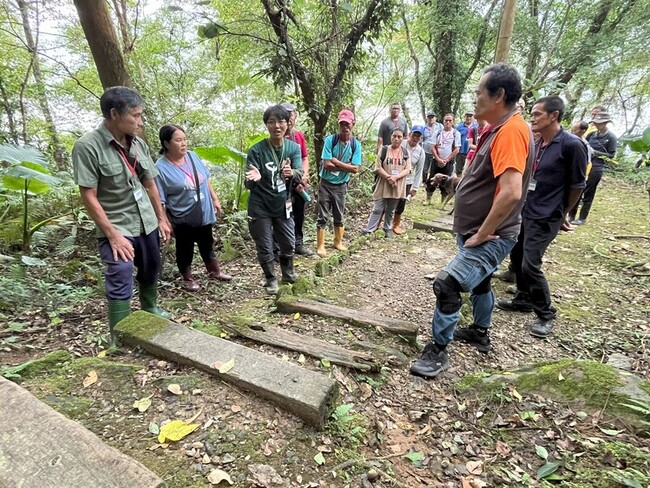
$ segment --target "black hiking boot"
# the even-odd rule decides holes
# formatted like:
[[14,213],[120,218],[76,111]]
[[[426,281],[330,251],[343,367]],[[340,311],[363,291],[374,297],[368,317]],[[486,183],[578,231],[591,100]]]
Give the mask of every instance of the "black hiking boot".
[[488,332],[488,329],[480,327],[475,324],[473,324],[465,328],[456,329],[453,336],[455,340],[465,342],[476,347],[479,352],[488,353],[491,348],[491,344]]
[[528,313],[533,311],[533,308],[532,304],[529,300],[527,294],[518,291],[515,296],[512,300],[498,300],[496,303],[496,307],[502,310],[507,311],[512,311]]
[[410,370],[411,374],[421,376],[427,378],[434,378],[449,368],[448,357],[446,351],[440,349],[433,343],[427,343],[420,358],[418,359],[411,365]]
[[554,325],[554,319],[546,320],[540,318],[536,318],[531,328],[530,333],[533,337],[542,338],[548,337],[551,333]]

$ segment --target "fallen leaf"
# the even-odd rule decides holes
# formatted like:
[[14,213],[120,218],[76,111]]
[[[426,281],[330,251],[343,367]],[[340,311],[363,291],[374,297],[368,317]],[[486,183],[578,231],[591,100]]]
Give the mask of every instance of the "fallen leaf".
[[522,395],[515,389],[513,387],[512,393],[511,391],[512,396],[516,398],[520,403],[523,399]]
[[424,460],[424,455],[422,452],[418,451],[414,451],[405,455],[404,457],[408,459],[413,463],[420,462],[423,458]]
[[496,452],[503,456],[507,456],[511,453],[511,449],[509,445],[503,442],[499,441],[497,441],[496,446]]
[[558,379],[559,381],[563,381],[565,379],[561,372],[558,375]]
[[559,468],[560,464],[552,462],[546,462],[543,466],[538,469],[536,477],[539,480],[548,476],[552,474]]
[[331,362],[326,358],[322,358],[321,360],[321,364],[326,368],[331,368]]
[[171,384],[169,386],[168,384],[167,390],[175,395],[180,395],[182,394],[182,390],[179,384]]
[[293,319],[295,320],[298,320],[300,318],[300,314],[301,313],[297,312],[293,315]]
[[484,488],[488,486],[488,483],[480,479],[475,478],[469,481],[472,488]]
[[298,361],[300,364],[304,364],[306,359],[305,360],[305,356],[302,354],[301,353],[298,359]]
[[605,434],[611,436],[616,436],[624,431],[622,430],[605,429],[598,426],[599,430]]
[[548,458],[548,452],[543,446],[537,445],[536,444],[535,448],[537,455],[544,460],[547,460]]
[[140,413],[146,412],[146,410],[150,407],[152,403],[151,399],[153,395],[150,395],[150,396],[137,400],[133,403],[133,408],[137,408]]
[[83,381],[83,387],[87,388],[98,381],[98,375],[96,371],[92,370],[90,371],[89,371],[87,375]]
[[98,358],[105,358],[107,354],[107,350],[101,350],[97,355]]
[[213,469],[208,475],[207,479],[212,485],[217,485],[223,481],[227,482],[232,486],[233,482],[229,474],[222,470],[218,469]]
[[155,422],[150,422],[149,427],[149,432],[155,435],[158,435],[160,431],[159,427],[158,426]]
[[233,413],[237,413],[241,411],[242,409],[242,407],[237,405],[233,405],[231,406],[231,410]]
[[219,373],[223,374],[227,373],[234,368],[235,362],[234,358],[233,358],[228,361],[222,364],[218,369]]
[[461,488],[472,488],[472,486],[470,483],[470,482],[463,478],[461,478]]
[[181,420],[174,420],[162,426],[158,436],[158,442],[162,444],[166,441],[179,441],[196,430],[200,426],[197,424],[189,424]]
[[483,471],[483,462],[481,461],[468,461],[465,466],[467,470],[470,474],[477,475],[481,475]]
[[361,393],[361,400],[364,401],[371,397],[373,392],[372,388],[369,384],[365,383],[360,383],[359,388],[359,389]]
[[325,463],[325,459],[322,453],[323,452],[318,452],[313,458],[315,462],[319,465],[323,465]]

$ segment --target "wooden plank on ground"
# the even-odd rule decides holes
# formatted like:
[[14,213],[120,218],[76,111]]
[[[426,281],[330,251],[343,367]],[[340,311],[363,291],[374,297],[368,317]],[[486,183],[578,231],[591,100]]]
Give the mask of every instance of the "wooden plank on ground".
[[331,304],[306,299],[296,298],[288,296],[278,299],[276,303],[278,310],[284,313],[296,313],[294,312],[306,313],[343,320],[354,325],[378,327],[383,330],[403,337],[410,343],[415,344],[415,342],[418,330],[418,326],[409,322],[346,308]]
[[256,341],[304,353],[317,358],[327,358],[331,363],[363,371],[379,371],[381,366],[372,355],[364,352],[349,350],[334,344],[301,334],[270,325],[254,325],[253,328],[247,324],[224,323],[222,327],[229,332]]
[[432,221],[428,222],[423,222],[413,221],[413,229],[432,230],[436,232],[442,231],[447,232],[453,232],[453,215],[443,214],[438,217]]
[[67,418],[39,400],[26,390],[10,381],[0,377],[0,487],[43,488],[86,487],[124,488],[153,488],[162,486],[162,480],[140,463],[112,447],[106,445],[94,434],[79,424]]
[[[204,333],[139,310],[122,321],[115,327],[126,344],[140,347],[153,355],[198,368],[218,377],[239,387],[249,390],[294,414],[317,428],[322,428],[327,420],[338,392],[338,383],[324,375],[237,344]],[[219,368],[234,359],[234,368],[220,373]]]

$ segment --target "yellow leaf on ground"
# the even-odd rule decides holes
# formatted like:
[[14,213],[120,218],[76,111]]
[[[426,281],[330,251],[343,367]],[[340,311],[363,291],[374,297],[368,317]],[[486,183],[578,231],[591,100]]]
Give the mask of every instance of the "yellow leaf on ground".
[[142,413],[146,411],[151,405],[152,404],[152,400],[151,399],[153,395],[150,395],[150,396],[137,400],[133,403],[133,408],[139,409],[137,410]]
[[523,399],[522,395],[515,389],[513,388],[512,392],[512,396],[516,398],[520,403]]
[[219,373],[224,374],[228,372],[234,368],[235,362],[234,358],[222,364],[218,369]]
[[295,321],[296,320],[300,318],[300,313],[298,312],[296,312],[293,317]]
[[97,355],[98,358],[102,358],[106,357],[107,353],[107,350],[101,350]]
[[158,442],[162,444],[168,441],[179,441],[197,429],[200,425],[196,424],[189,424],[181,420],[174,420],[160,427],[160,432],[158,436]]
[[563,375],[561,374],[563,373],[559,373],[558,376],[558,381],[563,381],[565,379]]
[[228,473],[222,470],[218,469],[213,469],[209,474],[207,478],[210,483],[214,485],[217,485],[223,481],[225,481],[232,485],[233,483]]
[[182,394],[182,390],[179,384],[169,384],[167,388],[169,392],[170,392],[176,395],[180,395]]
[[90,371],[89,371],[87,375],[83,381],[83,385],[84,387],[88,387],[97,382],[98,380],[98,375],[96,371],[92,370]]

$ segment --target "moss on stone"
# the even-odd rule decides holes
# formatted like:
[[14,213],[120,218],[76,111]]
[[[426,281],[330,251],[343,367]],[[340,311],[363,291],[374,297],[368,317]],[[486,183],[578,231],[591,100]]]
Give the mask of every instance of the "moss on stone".
[[482,384],[484,379],[484,375],[480,373],[474,373],[465,376],[460,380],[456,386],[461,390],[475,389],[480,387]]
[[41,398],[42,401],[58,412],[72,419],[77,419],[84,415],[90,408],[94,401],[89,398],[77,396],[65,396],[61,397],[52,395],[48,395]]
[[[528,373],[524,371],[516,377],[515,383],[518,388],[525,391],[556,392],[569,400],[583,399],[588,404],[602,407],[615,390],[623,384],[615,369],[610,366],[593,361],[589,361],[565,359],[556,362],[539,364],[532,367],[532,371]],[[564,378],[560,380],[560,375]]]
[[59,368],[63,364],[73,359],[73,355],[64,350],[56,350],[41,358],[29,361],[16,366],[3,369],[1,374],[7,378],[17,382],[38,376],[44,372]]
[[136,311],[118,323],[115,329],[118,333],[139,338],[145,340],[149,340],[166,330],[170,324],[169,320],[144,311]]
[[282,299],[284,297],[289,296],[293,296],[293,294],[292,285],[288,284],[284,284],[279,287],[277,294],[276,292],[276,297],[275,301]]
[[223,331],[221,325],[216,322],[209,322],[205,323],[200,321],[193,322],[190,326],[194,329],[216,337],[219,337]]
[[313,283],[309,277],[303,276],[299,276],[296,280],[292,287],[293,295],[303,295],[307,294],[312,291],[314,287]]

